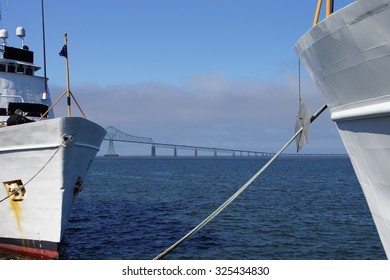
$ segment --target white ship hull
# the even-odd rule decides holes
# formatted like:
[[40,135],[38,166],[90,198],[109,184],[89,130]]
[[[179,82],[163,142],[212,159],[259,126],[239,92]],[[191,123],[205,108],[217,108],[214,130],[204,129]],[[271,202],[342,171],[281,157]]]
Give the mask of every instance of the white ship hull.
[[[83,118],[73,117],[66,117],[0,128],[0,164],[1,168],[0,177],[0,200],[11,194],[9,189],[12,182],[16,182],[20,185],[25,184],[24,191],[20,197],[13,195],[0,203],[0,249],[19,252],[24,255],[28,254],[36,257],[49,258],[58,258],[57,245],[62,239],[75,197],[79,191],[80,187],[105,135],[105,130],[96,124]],[[70,139],[61,146],[64,141],[64,135]]]
[[390,258],[390,0],[361,0],[355,2],[331,15],[307,32],[298,42],[296,46],[296,51],[313,79],[321,90],[331,113],[331,117],[336,123],[346,149],[349,155],[370,209],[386,254]]

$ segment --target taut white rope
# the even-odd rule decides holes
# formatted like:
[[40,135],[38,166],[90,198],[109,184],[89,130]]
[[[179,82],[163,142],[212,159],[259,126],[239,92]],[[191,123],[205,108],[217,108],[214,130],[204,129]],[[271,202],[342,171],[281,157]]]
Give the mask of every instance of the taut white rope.
[[[206,225],[212,220],[229,205],[243,192],[256,180],[256,178],[260,176],[268,167],[295,139],[303,131],[303,127],[298,130],[286,144],[266,163],[255,175],[251,178],[235,193],[218,208],[198,225],[189,232],[179,240],[164,251],[154,258],[155,261],[162,258],[172,251],[182,243],[191,237]],[[324,105],[311,117],[310,122],[313,122],[327,107],[327,105]]]

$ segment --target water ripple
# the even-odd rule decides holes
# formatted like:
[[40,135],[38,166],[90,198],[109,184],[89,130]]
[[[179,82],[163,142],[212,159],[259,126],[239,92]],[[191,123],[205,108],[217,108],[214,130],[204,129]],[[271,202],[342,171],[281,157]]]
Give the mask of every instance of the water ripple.
[[[384,259],[385,255],[363,195],[348,159],[338,158],[290,158],[278,160],[245,192],[214,220],[171,254],[166,259]],[[61,246],[61,259],[151,259],[183,236],[213,211],[249,179],[264,164],[265,159],[196,158],[192,159],[176,158],[129,158],[122,157],[114,159],[97,158],[85,183],[85,189],[78,198]]]

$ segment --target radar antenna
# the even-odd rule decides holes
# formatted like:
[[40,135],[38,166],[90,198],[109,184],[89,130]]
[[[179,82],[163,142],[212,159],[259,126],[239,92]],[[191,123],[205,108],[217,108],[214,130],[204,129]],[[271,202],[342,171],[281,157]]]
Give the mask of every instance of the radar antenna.
[[22,27],[20,26],[16,28],[16,35],[21,39],[22,47],[23,49],[24,47],[24,38],[26,34],[25,33],[25,29]]
[[8,38],[8,31],[4,29],[0,29],[0,38],[2,41],[3,50],[2,50],[3,52],[6,45],[6,41]]

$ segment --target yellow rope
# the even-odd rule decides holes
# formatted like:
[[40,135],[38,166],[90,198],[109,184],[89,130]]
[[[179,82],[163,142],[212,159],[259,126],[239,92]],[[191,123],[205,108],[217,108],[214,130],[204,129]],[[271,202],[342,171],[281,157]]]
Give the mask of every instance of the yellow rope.
[[[313,23],[313,26],[317,25],[319,21],[319,18],[321,10],[322,4],[322,0],[318,0],[317,4],[316,11]],[[334,0],[326,0],[326,17],[330,16],[333,12],[334,6]]]
[[86,117],[86,116],[80,106],[76,99],[72,93],[71,91],[70,93],[71,97],[72,97],[81,113],[84,117],[85,119]]
[[62,98],[67,92],[65,90],[65,92],[61,94],[61,95],[49,108],[37,121],[41,121],[50,111]]
[[[49,108],[37,121],[41,121],[54,107],[67,93],[67,91],[66,91],[61,94],[61,95]],[[72,97],[76,104],[79,110],[85,119],[86,118],[87,118],[81,107],[72,93],[70,91],[70,96]]]
[[316,11],[313,23],[313,26],[317,25],[319,20],[320,13],[322,4],[322,0],[318,0]]

